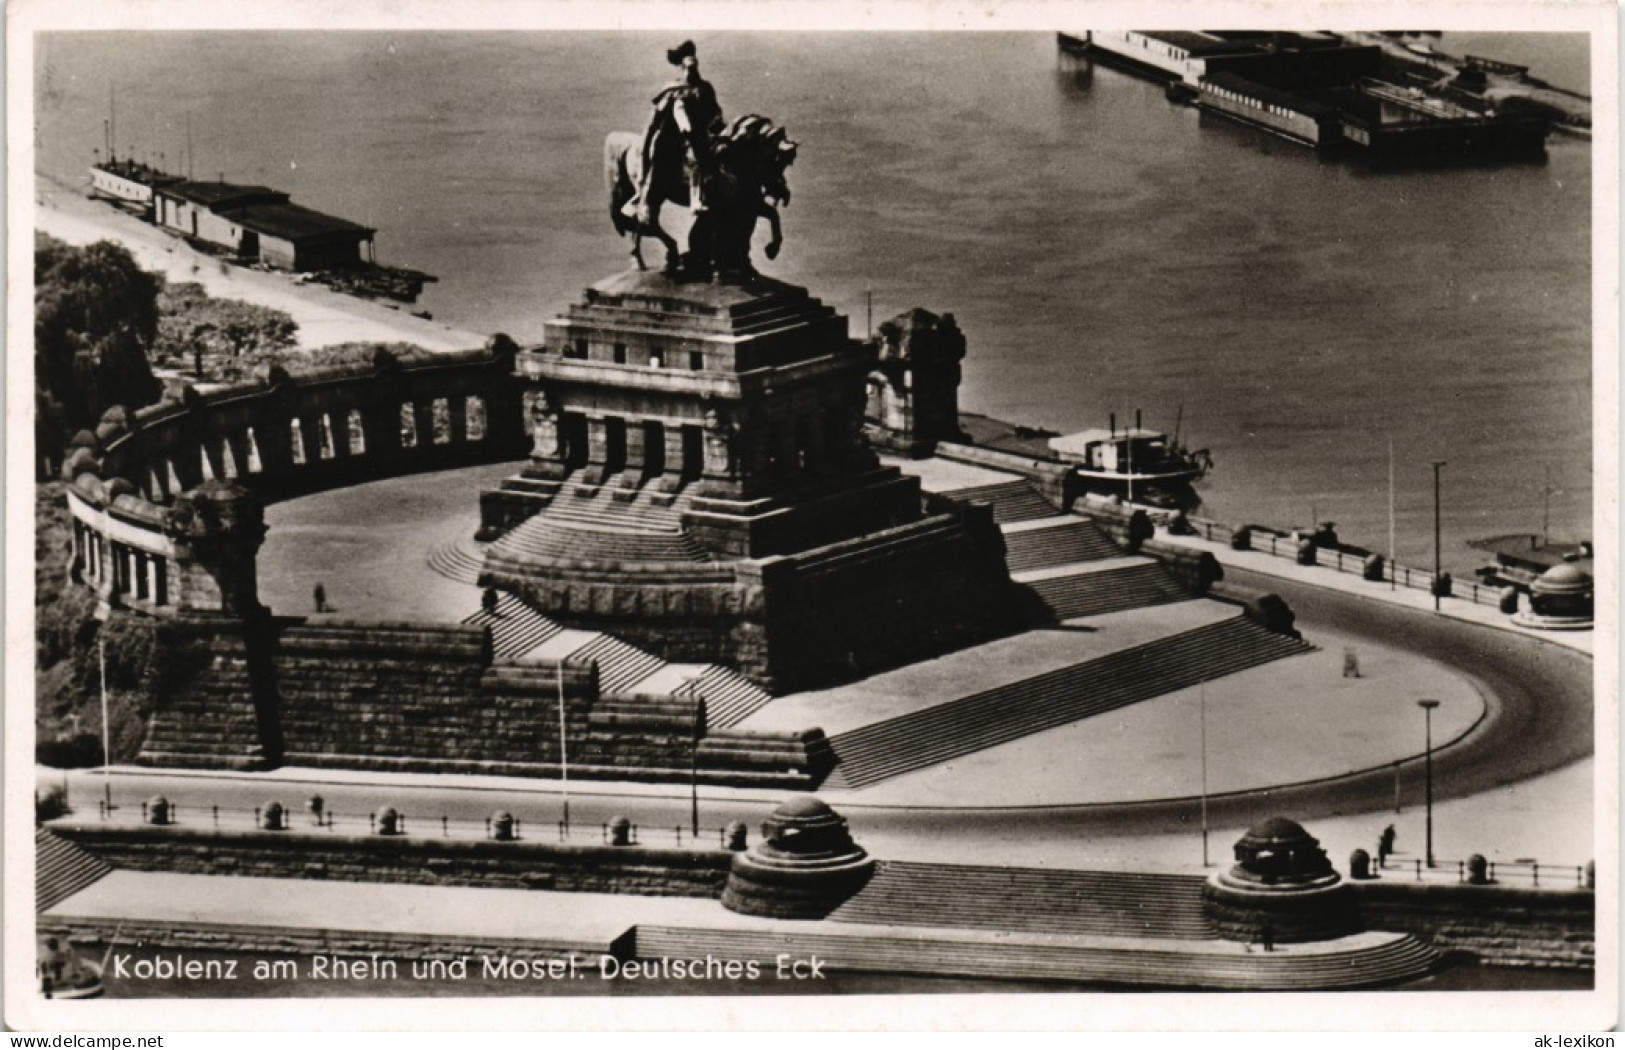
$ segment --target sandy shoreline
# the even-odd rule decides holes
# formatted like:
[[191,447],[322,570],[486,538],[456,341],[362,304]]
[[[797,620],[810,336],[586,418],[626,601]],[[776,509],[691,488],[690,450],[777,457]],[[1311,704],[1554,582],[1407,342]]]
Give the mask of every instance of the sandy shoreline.
[[290,313],[298,325],[297,344],[306,349],[347,342],[409,342],[432,351],[464,350],[484,345],[485,335],[418,318],[406,312],[332,291],[320,285],[295,285],[290,275],[255,271],[232,266],[191,249],[185,242],[104,203],[91,200],[79,189],[37,176],[35,195],[35,228],[75,246],[108,239],[128,247],[141,267],[164,273],[170,281],[201,283],[212,296],[244,300]]

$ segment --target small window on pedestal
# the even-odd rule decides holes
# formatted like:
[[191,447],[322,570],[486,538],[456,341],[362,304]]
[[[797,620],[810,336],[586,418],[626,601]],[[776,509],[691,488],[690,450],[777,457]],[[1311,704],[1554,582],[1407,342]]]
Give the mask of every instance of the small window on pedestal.
[[689,355],[689,366],[691,370],[698,371],[703,370],[705,365],[704,353],[698,351],[691,351]]

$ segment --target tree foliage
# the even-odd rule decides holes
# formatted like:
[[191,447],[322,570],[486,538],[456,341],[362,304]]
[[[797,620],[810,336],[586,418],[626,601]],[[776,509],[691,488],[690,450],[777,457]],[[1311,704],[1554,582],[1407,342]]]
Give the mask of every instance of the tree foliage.
[[293,347],[298,326],[288,313],[241,300],[210,297],[200,284],[188,282],[162,285],[158,297],[159,316],[154,355],[156,364],[184,371],[199,379],[226,383],[250,377],[256,358]]
[[106,241],[76,248],[42,235],[37,235],[35,258],[36,310],[35,328],[36,434],[43,450],[59,450],[67,437],[81,429],[93,428],[105,410],[116,403],[132,409],[157,401],[162,389],[147,360],[157,332],[159,278],[140,268],[125,247]]

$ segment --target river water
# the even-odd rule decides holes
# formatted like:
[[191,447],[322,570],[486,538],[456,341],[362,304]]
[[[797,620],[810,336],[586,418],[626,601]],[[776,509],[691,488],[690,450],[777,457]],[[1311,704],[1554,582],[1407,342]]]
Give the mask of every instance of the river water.
[[[764,271],[807,286],[864,328],[867,292],[877,321],[913,306],[955,313],[970,342],[961,406],[1064,431],[1145,409],[1147,421],[1212,450],[1218,467],[1201,489],[1209,516],[1289,526],[1333,519],[1346,541],[1387,546],[1389,438],[1397,456],[1398,554],[1419,566],[1432,559],[1432,460],[1442,460],[1446,565],[1461,571],[1478,562],[1465,538],[1541,528],[1545,487],[1554,538],[1591,535],[1590,145],[1554,136],[1545,162],[1397,172],[1336,160],[1167,104],[1158,87],[1100,67],[1062,74],[1051,34],[704,34],[697,37],[704,66],[729,117],[756,110],[784,122],[804,147],[792,172],[784,254]],[[545,318],[626,260],[607,218],[600,149],[606,131],[641,128],[651,95],[668,76],[666,35],[469,33],[81,34],[43,38],[38,51],[38,168],[61,179],[82,177],[116,92],[116,145],[183,170],[189,122],[194,175],[274,185],[306,205],[379,227],[379,259],[439,274],[421,305],[456,326],[538,340]],[[1534,74],[1583,90],[1588,79],[1585,37],[1476,34],[1462,49],[1535,64]]]

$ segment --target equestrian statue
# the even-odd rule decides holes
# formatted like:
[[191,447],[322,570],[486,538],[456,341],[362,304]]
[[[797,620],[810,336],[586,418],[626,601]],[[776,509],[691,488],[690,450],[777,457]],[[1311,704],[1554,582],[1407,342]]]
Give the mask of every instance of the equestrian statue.
[[[799,148],[783,128],[754,113],[726,123],[711,85],[700,76],[694,43],[688,42],[667,52],[668,61],[680,68],[679,78],[655,97],[650,122],[643,134],[612,132],[605,140],[605,168],[611,219],[618,234],[632,237],[631,255],[640,269],[646,269],[641,239],[653,236],[665,249],[665,272],[682,278],[724,281],[746,280],[755,273],[750,260],[750,243],[757,221],[766,218],[772,235],[765,252],[772,260],[783,243],[778,207],[789,204],[790,193],[784,177]],[[690,209],[694,217],[685,251],[660,225],[660,211],[666,203]]]

